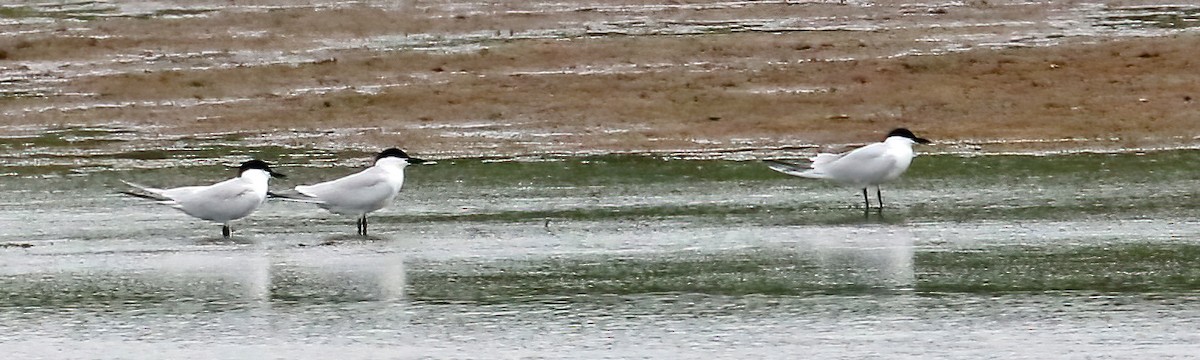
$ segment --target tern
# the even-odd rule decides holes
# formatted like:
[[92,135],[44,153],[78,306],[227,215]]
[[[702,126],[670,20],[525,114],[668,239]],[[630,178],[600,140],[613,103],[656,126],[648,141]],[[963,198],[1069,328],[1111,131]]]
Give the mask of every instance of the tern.
[[367,214],[391,205],[404,184],[404,170],[406,166],[427,163],[425,160],[409,157],[402,149],[390,148],[381,152],[376,156],[373,166],[357,173],[333,180],[311,185],[300,185],[293,189],[303,196],[271,194],[288,200],[312,203],[335,214],[347,215],[356,217],[357,235],[367,236]]
[[872,186],[876,187],[880,210],[883,206],[880,184],[895,180],[907,170],[915,154],[912,148],[913,144],[929,144],[929,140],[915,136],[909,129],[897,128],[889,133],[884,141],[870,144],[845,153],[818,153],[807,166],[774,160],[766,160],[768,167],[785,174],[802,177],[828,180],[856,188],[861,188],[866,208],[871,208],[868,196],[868,187]]
[[237,177],[207,186],[189,186],[164,189],[150,187],[122,180],[126,184],[138,189],[141,192],[123,191],[122,194],[153,200],[161,204],[171,206],[193,217],[222,224],[222,234],[224,238],[230,238],[232,233],[230,222],[247,216],[255,211],[267,198],[269,178],[274,177],[284,178],[284,175],[272,171],[267,163],[260,160],[249,160],[239,166],[239,172]]

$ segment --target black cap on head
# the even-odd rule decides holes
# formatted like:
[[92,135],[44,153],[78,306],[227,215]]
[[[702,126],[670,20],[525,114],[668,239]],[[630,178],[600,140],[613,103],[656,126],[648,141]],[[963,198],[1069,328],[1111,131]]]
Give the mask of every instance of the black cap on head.
[[425,160],[410,157],[403,151],[397,148],[389,148],[384,150],[377,155],[375,159],[376,162],[381,159],[388,157],[394,157],[402,159],[405,159],[407,163],[412,164],[420,164],[425,162]]
[[915,143],[927,144],[931,142],[926,139],[917,137],[909,130],[905,128],[898,128],[893,130],[889,133],[887,137],[891,137],[896,136],[912,139]]
[[243,163],[239,167],[239,176],[243,173],[248,170],[254,169],[261,170],[265,171],[272,176],[281,178],[285,177],[285,175],[277,173],[270,169],[269,164],[263,161],[255,159],[256,160],[250,160]]
[[377,155],[375,161],[387,157],[394,157],[406,159],[410,157],[403,151],[397,148],[389,148],[384,150]]

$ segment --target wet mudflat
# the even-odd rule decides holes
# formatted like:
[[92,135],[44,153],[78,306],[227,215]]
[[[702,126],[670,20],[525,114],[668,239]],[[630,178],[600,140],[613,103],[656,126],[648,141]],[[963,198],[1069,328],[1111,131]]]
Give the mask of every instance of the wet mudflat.
[[641,1],[304,1],[55,1],[19,1],[0,6],[0,137],[33,135],[67,126],[128,128],[125,138],[170,144],[181,138],[215,136],[244,147],[273,144],[312,148],[366,150],[398,145],[451,157],[534,155],[556,153],[766,148],[863,141],[899,125],[944,143],[983,147],[984,151],[1195,147],[1195,116],[1200,83],[1192,63],[1200,43],[1197,5],[1167,0],[1129,0],[1098,2],[994,0],[984,1],[921,0],[831,1],[822,0],[645,2]]
[[[857,191],[776,174],[758,162],[633,155],[523,159],[439,159],[438,165],[411,167],[401,204],[373,215],[371,238],[353,237],[353,221],[301,204],[272,202],[235,226],[233,240],[220,239],[218,226],[197,221],[173,210],[115,195],[122,179],[164,186],[219,180],[232,172],[200,148],[194,156],[109,154],[93,158],[45,156],[4,167],[0,195],[0,339],[7,353],[20,358],[541,358],[794,358],[801,355],[825,358],[976,358],[1169,357],[1195,354],[1200,278],[1200,224],[1195,200],[1197,152],[1184,150],[1140,153],[988,156],[922,155],[904,180],[884,188],[886,210],[864,214]],[[272,183],[275,189],[347,173],[369,154],[314,152],[301,155],[272,148],[221,149],[213,153],[252,155],[278,163],[289,178]]]

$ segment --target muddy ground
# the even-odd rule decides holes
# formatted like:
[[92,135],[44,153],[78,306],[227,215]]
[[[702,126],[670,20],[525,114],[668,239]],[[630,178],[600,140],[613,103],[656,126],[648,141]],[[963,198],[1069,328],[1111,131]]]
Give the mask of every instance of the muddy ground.
[[939,142],[942,151],[1062,150],[1191,147],[1200,144],[1200,89],[1199,7],[1152,1],[964,1],[604,1],[527,2],[387,1],[340,2],[226,1],[164,1],[149,3],[116,0],[107,2],[55,3],[20,2],[0,7],[0,135],[24,136],[62,127],[125,128],[145,138],[226,134],[235,141],[303,147],[371,149],[391,145],[449,156],[779,148],[873,140],[894,127],[904,126]]

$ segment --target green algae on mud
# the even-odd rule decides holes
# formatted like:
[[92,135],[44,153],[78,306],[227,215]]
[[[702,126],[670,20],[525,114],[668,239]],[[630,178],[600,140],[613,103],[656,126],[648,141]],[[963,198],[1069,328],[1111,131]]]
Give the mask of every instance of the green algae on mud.
[[[906,175],[896,183],[883,185],[888,217],[913,221],[1027,220],[1059,220],[1083,217],[1105,217],[1132,218],[1163,215],[1186,216],[1200,211],[1194,199],[1196,180],[1192,165],[1200,160],[1200,151],[1180,150],[1142,153],[994,156],[923,155],[917,158]],[[835,213],[837,208],[857,206],[858,191],[823,182],[791,177],[771,171],[758,162],[675,160],[642,156],[605,156],[584,158],[569,158],[554,162],[524,162],[485,163],[462,159],[443,166],[411,169],[413,181],[451,180],[464,191],[477,187],[493,193],[590,197],[637,195],[677,198],[677,203],[628,206],[592,207],[566,207],[528,213],[534,217],[599,218],[621,217],[622,210],[631,216],[711,215],[751,221],[768,213],[777,219],[790,214],[799,217]],[[500,212],[468,215],[477,218],[519,219],[520,214]],[[709,194],[727,194],[720,199],[708,199]]]
[[736,296],[752,294],[778,296],[829,293],[849,294],[856,293],[885,292],[898,285],[886,279],[874,279],[870,276],[853,274],[863,269],[839,269],[845,272],[825,272],[808,255],[792,252],[740,251],[731,253],[686,253],[664,254],[651,258],[620,256],[556,258],[527,261],[509,261],[470,267],[464,272],[438,273],[417,273],[410,277],[412,299],[423,301],[477,301],[490,302],[586,295],[626,295],[656,293],[695,293]]
[[[440,199],[460,205],[453,210],[432,208],[414,213],[401,206],[378,215],[389,222],[592,220],[689,217],[716,219],[727,222],[787,225],[849,223],[860,221],[852,208],[861,207],[860,192],[825,182],[788,176],[771,171],[759,161],[687,160],[651,155],[607,155],[578,157],[551,157],[538,161],[496,161],[492,159],[440,159],[437,165],[410,167],[402,202],[420,202]],[[1200,150],[1177,150],[1129,153],[1082,153],[1058,155],[919,156],[902,179],[882,187],[887,209],[875,221],[890,223],[933,221],[1026,220],[1068,220],[1078,218],[1134,218],[1200,215],[1193,164],[1200,161]],[[33,187],[88,192],[121,188],[120,179],[160,186],[181,186],[230,177],[228,166],[250,157],[268,160],[290,176],[271,182],[276,189],[343,176],[368,164],[373,154],[356,150],[333,152],[313,150],[301,152],[278,146],[244,148],[214,145],[168,152],[135,149],[124,152],[86,155],[40,151],[31,158],[9,162],[0,168],[6,179],[0,189],[21,190]]]
[[1002,246],[971,250],[920,252],[915,259],[918,276],[916,290],[924,292],[977,292],[984,293],[1007,292],[1086,291],[1101,293],[1154,293],[1191,292],[1200,290],[1200,245],[1186,242],[1161,242],[1156,241],[1074,246],[1054,245]]
[[479,301],[490,302],[589,295],[624,295],[654,293],[697,293],[731,296],[756,295],[779,296],[802,296],[820,294],[855,295],[890,293],[909,293],[936,296],[952,293],[1077,292],[1110,293],[1186,293],[1200,290],[1200,247],[1194,244],[1137,243],[1077,246],[1012,246],[962,251],[916,251],[907,273],[892,268],[855,265],[824,270],[812,255],[790,251],[695,254],[647,259],[625,257],[549,259],[519,264],[496,263],[472,267],[468,273],[416,273],[411,276],[410,298],[422,301]]

